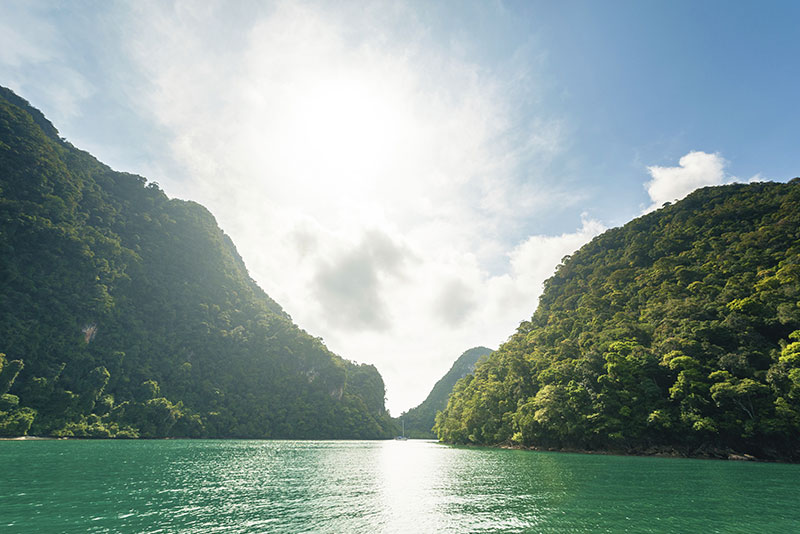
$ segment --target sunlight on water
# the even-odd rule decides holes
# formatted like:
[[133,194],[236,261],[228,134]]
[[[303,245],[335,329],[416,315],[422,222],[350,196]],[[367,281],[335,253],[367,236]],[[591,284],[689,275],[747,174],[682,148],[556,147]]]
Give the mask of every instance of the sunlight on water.
[[538,532],[545,533],[646,532],[800,533],[800,466],[565,454],[449,447],[426,441],[169,441],[72,441],[0,442],[0,532],[183,533],[275,533]]

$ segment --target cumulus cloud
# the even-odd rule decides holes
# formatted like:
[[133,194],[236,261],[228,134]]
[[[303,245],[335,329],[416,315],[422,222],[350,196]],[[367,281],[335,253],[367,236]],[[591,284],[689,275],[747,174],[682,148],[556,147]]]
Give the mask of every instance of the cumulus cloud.
[[512,334],[520,322],[529,318],[535,309],[546,278],[550,277],[564,256],[572,253],[605,229],[604,224],[585,216],[577,230],[553,236],[543,235],[529,236],[505,253],[509,267],[503,272],[491,274],[485,270],[475,254],[465,251],[437,257],[420,257],[402,280],[387,286],[386,302],[397,319],[392,326],[391,349],[384,346],[388,338],[379,336],[358,336],[347,341],[360,353],[391,351],[395,355],[381,362],[379,367],[386,377],[391,399],[393,394],[402,400],[392,405],[407,408],[422,400],[436,381],[452,364],[453,358],[470,346],[485,345],[494,348]]
[[602,222],[588,218],[584,213],[581,227],[574,232],[561,234],[557,236],[539,235],[532,236],[519,245],[509,254],[513,273],[520,279],[525,279],[530,285],[540,283],[553,274],[554,269],[564,257],[570,254],[607,229]]
[[649,212],[660,207],[666,202],[670,202],[681,199],[696,189],[705,186],[720,185],[727,182],[724,170],[727,163],[718,153],[708,153],[700,151],[692,151],[680,158],[678,167],[649,166],[648,171],[652,179],[644,185],[653,204],[644,211]]
[[542,291],[544,281],[551,276],[564,257],[574,252],[587,242],[607,229],[605,225],[599,221],[591,219],[584,215],[580,227],[576,231],[554,236],[546,235],[534,235],[529,237],[510,251],[508,255],[511,267],[509,273],[489,279],[488,283],[490,296],[489,301],[499,308],[495,313],[505,313],[510,320],[514,316],[518,322],[529,317],[535,309],[539,297]]
[[390,327],[384,304],[379,293],[378,271],[368,256],[362,256],[355,252],[347,255],[336,264],[323,266],[313,281],[316,299],[331,324],[337,327],[349,330],[376,330],[383,331]]
[[348,331],[359,330],[373,330],[384,331],[391,326],[387,308],[381,293],[381,285],[390,279],[401,276],[406,257],[405,251],[384,234],[377,232],[372,232],[365,235],[359,246],[345,253],[331,264],[325,263],[321,264],[313,280],[313,289],[316,300],[320,305],[322,314],[332,326]]
[[475,299],[473,289],[465,283],[459,280],[452,280],[444,285],[440,290],[434,305],[434,313],[445,326],[450,327],[457,327],[463,324],[466,319],[472,314],[475,308],[478,303]]

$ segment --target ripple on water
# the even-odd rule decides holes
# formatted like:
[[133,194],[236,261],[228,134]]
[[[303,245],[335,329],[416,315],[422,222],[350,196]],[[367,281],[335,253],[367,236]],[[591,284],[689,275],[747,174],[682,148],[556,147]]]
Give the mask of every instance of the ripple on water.
[[4,533],[55,532],[174,533],[269,533],[538,532],[718,532],[747,533],[760,531],[800,533],[799,488],[800,466],[561,454],[448,447],[421,441],[396,442],[194,441],[65,441],[0,443],[0,521]]

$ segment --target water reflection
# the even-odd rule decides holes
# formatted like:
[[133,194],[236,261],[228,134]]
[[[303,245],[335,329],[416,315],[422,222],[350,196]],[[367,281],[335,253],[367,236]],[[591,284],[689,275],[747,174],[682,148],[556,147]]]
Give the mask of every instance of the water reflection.
[[380,500],[382,521],[380,525],[384,532],[448,532],[448,525],[444,524],[438,510],[440,502],[437,498],[442,481],[445,476],[445,456],[440,454],[437,449],[438,445],[432,442],[410,440],[382,442],[378,455],[379,475],[381,482]]
[[433,442],[411,441],[384,443],[380,449],[382,518],[383,532],[525,532],[546,524],[550,515],[558,512],[561,502],[567,497],[572,478],[570,470],[554,455],[532,455],[526,452],[483,449],[461,449],[443,446]]
[[770,532],[800,532],[799,466],[577,455],[447,447],[431,442],[410,440],[403,442],[216,441],[66,442],[0,442],[0,530],[4,533],[54,532],[135,533],[294,533],[571,532],[761,532],[767,520]]

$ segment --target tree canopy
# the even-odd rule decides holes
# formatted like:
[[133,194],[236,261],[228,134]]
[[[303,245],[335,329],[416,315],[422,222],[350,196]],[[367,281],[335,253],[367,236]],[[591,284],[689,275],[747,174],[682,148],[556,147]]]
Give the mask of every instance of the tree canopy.
[[700,189],[683,200],[600,235],[571,256],[567,256],[547,283],[536,311],[497,352],[458,383],[435,427],[440,440],[457,443],[510,444],[538,447],[643,451],[657,446],[690,453],[715,448],[742,451],[765,457],[800,460],[800,178],[787,183],[738,184]]
[[433,432],[435,417],[438,412],[445,409],[450,394],[456,382],[468,374],[472,373],[479,359],[492,353],[492,350],[485,347],[475,347],[464,352],[454,363],[446,374],[438,380],[425,400],[417,406],[404,413],[397,419],[399,425],[404,424],[405,435],[412,438],[435,438],[436,436]]

